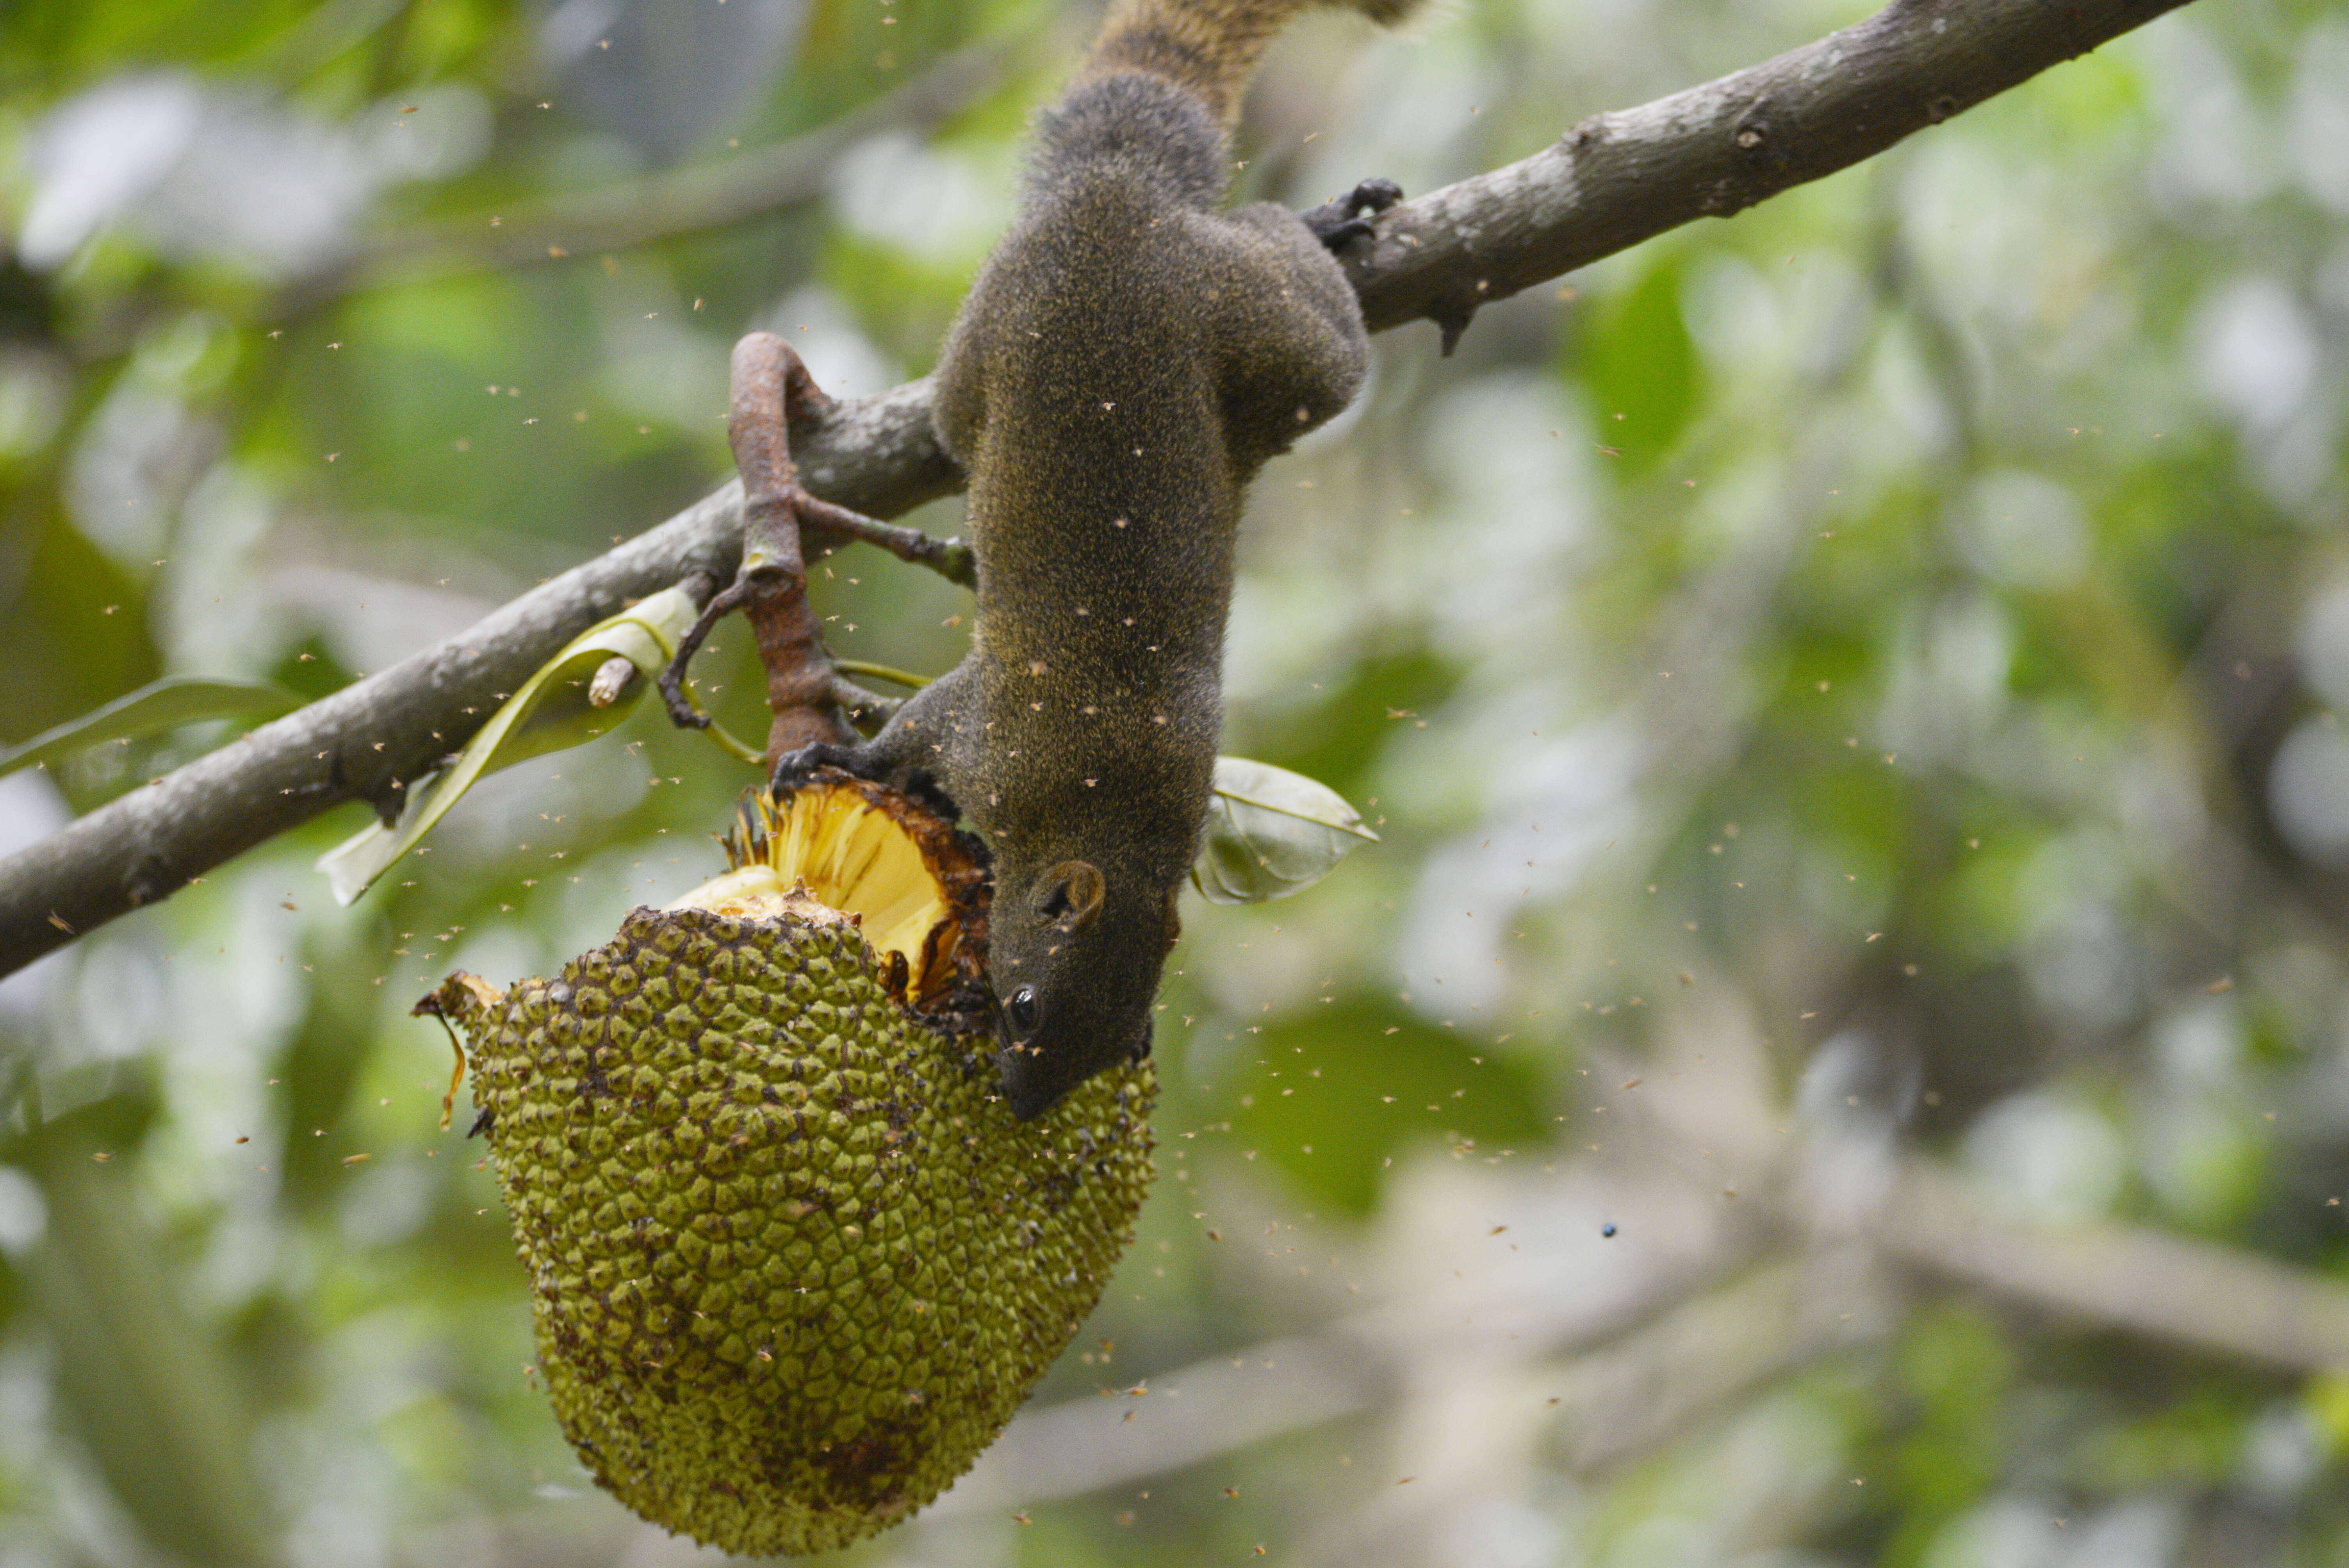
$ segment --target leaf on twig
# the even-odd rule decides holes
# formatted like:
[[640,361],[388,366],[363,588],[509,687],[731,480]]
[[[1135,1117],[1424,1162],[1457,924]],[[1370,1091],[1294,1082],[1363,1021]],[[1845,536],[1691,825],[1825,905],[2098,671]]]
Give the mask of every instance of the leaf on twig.
[[1191,875],[1194,883],[1211,903],[1232,904],[1266,902],[1297,893],[1328,873],[1351,849],[1378,839],[1342,796],[1315,779],[1258,761],[1218,756],[1203,848]]
[[[393,828],[376,822],[318,859],[316,869],[326,875],[339,903],[348,906],[429,831],[478,779],[517,762],[596,738],[619,724],[669,663],[678,641],[698,614],[697,603],[683,589],[674,587],[643,600],[582,634],[532,676],[475,735],[451,764],[411,787],[409,807]],[[639,674],[606,706],[595,706],[588,693],[598,670],[616,656],[629,659]]]
[[84,749],[113,741],[142,738],[195,723],[220,719],[273,718],[302,706],[299,696],[269,683],[176,676],[160,679],[0,753],[0,775],[38,764],[53,764]]

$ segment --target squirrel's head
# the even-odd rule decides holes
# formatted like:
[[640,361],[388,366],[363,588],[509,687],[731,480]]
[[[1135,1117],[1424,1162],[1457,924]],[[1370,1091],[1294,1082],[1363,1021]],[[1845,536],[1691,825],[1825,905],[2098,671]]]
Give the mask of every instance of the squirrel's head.
[[1017,1119],[1033,1119],[1096,1071],[1149,1055],[1152,1007],[1165,955],[1179,934],[1174,887],[1161,888],[1141,878],[1112,880],[1092,862],[1070,859],[1027,876],[999,861],[989,922],[989,960],[1005,1094]]

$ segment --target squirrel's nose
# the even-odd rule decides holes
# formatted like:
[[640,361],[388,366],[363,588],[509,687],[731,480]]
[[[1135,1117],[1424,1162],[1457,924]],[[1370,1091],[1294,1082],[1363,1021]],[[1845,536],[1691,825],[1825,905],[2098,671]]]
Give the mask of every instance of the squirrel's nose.
[[1017,1047],[1009,1047],[997,1057],[1006,1099],[1016,1119],[1028,1121],[1043,1113],[1061,1099],[1066,1086],[1050,1084],[1045,1078],[1036,1058]]

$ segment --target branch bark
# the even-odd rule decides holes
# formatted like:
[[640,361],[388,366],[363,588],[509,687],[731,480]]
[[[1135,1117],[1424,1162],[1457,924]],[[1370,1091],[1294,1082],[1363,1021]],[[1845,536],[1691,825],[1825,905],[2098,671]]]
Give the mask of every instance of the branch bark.
[[1400,205],[1380,222],[1376,244],[1351,264],[1369,325],[1381,331],[1425,316],[1454,334],[1477,308],[1702,217],[1729,217],[1780,191],[1837,172],[2178,7],[2185,0],[1898,0],[1865,21],[1738,72],[1636,108],[1590,116],[1541,153]]
[[[1785,189],[1836,172],[2177,7],[2185,0],[1897,0],[1871,18],[1754,67],[1638,108],[1592,116],[1538,154],[1395,207],[1348,264],[1374,331],[1426,317],[1454,339],[1478,307],[1703,216],[1727,217]],[[621,606],[698,568],[730,579],[740,553],[740,490],[730,484],[657,528],[523,596],[469,631],[202,758],[0,863],[0,975],[10,973],[101,923],[166,896],[212,867],[340,803],[361,799],[392,810],[405,786],[464,741],[499,700],[573,635]],[[885,519],[960,487],[930,427],[926,381],[876,397],[841,405],[818,426],[792,431],[809,490],[827,500]]]
[[[730,582],[739,562],[742,491],[732,482],[657,527],[524,594],[462,634],[243,737],[86,816],[0,864],[0,972],[12,972],[105,921],[167,896],[212,867],[340,803],[359,799],[396,813],[407,785],[460,747],[504,697],[569,639],[604,617],[698,569]],[[856,510],[892,516],[955,489],[959,477],[929,438],[926,385],[918,383],[835,410],[820,429],[793,433],[808,483]]]

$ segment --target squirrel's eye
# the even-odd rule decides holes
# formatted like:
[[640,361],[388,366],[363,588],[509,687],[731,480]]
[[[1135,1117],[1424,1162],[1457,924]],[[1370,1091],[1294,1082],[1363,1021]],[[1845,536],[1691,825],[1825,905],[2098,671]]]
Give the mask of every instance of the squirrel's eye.
[[1017,988],[1008,999],[1007,1007],[1010,1018],[1015,1026],[1023,1034],[1034,1030],[1039,1020],[1039,1009],[1035,990],[1030,986],[1023,985]]

